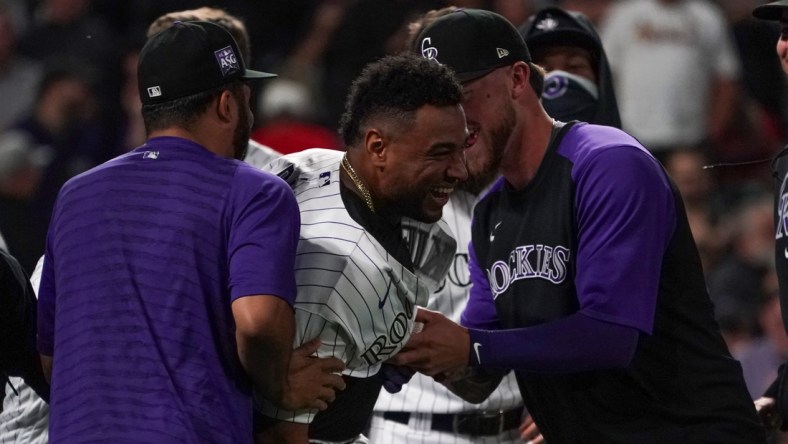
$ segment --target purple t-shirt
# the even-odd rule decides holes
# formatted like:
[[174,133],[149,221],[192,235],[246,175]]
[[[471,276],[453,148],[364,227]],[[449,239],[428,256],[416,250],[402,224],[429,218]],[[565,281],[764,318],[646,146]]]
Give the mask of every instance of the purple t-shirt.
[[61,190],[51,220],[39,298],[39,351],[54,358],[50,420],[50,442],[145,442],[166,443],[203,442],[252,443],[251,385],[237,357],[231,301],[248,295],[274,295],[292,303],[295,297],[294,260],[300,224],[296,201],[289,186],[283,180],[234,160],[221,158],[186,139],[165,137],[150,139],[145,145],[72,179]]

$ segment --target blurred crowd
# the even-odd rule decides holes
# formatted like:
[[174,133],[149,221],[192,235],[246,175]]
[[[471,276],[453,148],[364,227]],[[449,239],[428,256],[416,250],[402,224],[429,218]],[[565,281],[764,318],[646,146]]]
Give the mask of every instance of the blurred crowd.
[[405,50],[408,23],[426,11],[450,5],[494,10],[518,25],[540,8],[552,4],[585,13],[600,31],[610,62],[624,129],[638,138],[661,160],[683,194],[697,244],[702,252],[707,281],[719,321],[734,356],[741,360],[752,397],[761,395],[788,354],[788,340],[782,327],[774,273],[771,158],[782,148],[786,138],[786,80],[773,49],[780,27],[751,18],[752,8],[764,1],[746,0],[287,0],[206,2],[195,0],[1,0],[0,9],[0,230],[10,251],[30,274],[43,251],[51,209],[59,188],[67,179],[145,142],[135,75],[137,56],[150,23],[165,12],[217,5],[245,21],[251,38],[250,67],[280,74],[254,92],[254,139],[285,154],[310,147],[342,149],[335,132],[350,82],[369,61]]

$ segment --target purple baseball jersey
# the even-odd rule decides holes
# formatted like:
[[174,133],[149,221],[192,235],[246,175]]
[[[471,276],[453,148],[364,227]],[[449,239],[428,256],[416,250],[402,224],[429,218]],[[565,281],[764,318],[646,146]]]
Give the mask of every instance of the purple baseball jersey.
[[50,425],[50,442],[252,443],[251,384],[237,356],[231,301],[248,295],[272,295],[293,303],[295,295],[294,260],[300,224],[297,204],[290,188],[283,180],[234,160],[221,158],[189,140],[163,136],[70,180],[61,190],[50,226],[39,300],[39,351],[54,357]]

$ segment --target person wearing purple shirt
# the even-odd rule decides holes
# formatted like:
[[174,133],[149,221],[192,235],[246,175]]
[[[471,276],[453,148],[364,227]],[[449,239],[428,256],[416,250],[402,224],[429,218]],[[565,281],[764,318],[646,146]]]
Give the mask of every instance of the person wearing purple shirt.
[[51,382],[50,442],[252,443],[252,386],[267,398],[288,408],[324,408],[344,382],[334,373],[344,368],[340,361],[308,358],[320,344],[314,343],[293,351],[294,260],[300,223],[296,200],[285,181],[240,162],[248,142],[251,118],[248,81],[274,75],[245,69],[235,41],[222,27],[206,22],[180,22],[150,38],[141,53],[138,71],[143,117],[148,135],[146,144],[68,181],[60,191],[48,233],[38,312],[38,348]]
[[514,369],[525,404],[547,443],[653,443],[676,442],[765,443],[765,433],[746,390],[740,366],[729,354],[716,323],[680,195],[659,163],[631,136],[615,128],[576,122],[565,123],[551,119],[540,104],[543,70],[531,62],[528,47],[508,20],[492,12],[466,9],[444,16],[425,28],[418,37],[423,56],[453,67],[463,84],[468,127],[476,135],[473,149],[484,154],[503,175],[475,208],[469,262],[473,285],[460,327],[439,313],[420,309],[416,319],[425,325],[393,360],[432,376],[468,401],[481,402],[500,379],[503,370]]

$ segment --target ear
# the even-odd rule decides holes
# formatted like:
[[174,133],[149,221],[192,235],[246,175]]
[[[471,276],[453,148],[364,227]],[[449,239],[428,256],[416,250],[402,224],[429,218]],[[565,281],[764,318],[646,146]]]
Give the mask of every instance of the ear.
[[530,77],[530,67],[526,62],[519,61],[512,65],[511,78],[512,83],[511,92],[512,98],[516,99],[526,93],[534,93],[530,90],[532,89],[529,81]]
[[238,118],[237,113],[236,99],[230,90],[223,90],[215,102],[215,111],[217,119],[224,124],[233,124],[234,120]]
[[365,153],[370,160],[373,167],[376,168],[381,168],[385,165],[387,152],[387,144],[384,139],[381,129],[371,128],[366,133],[364,143]]

